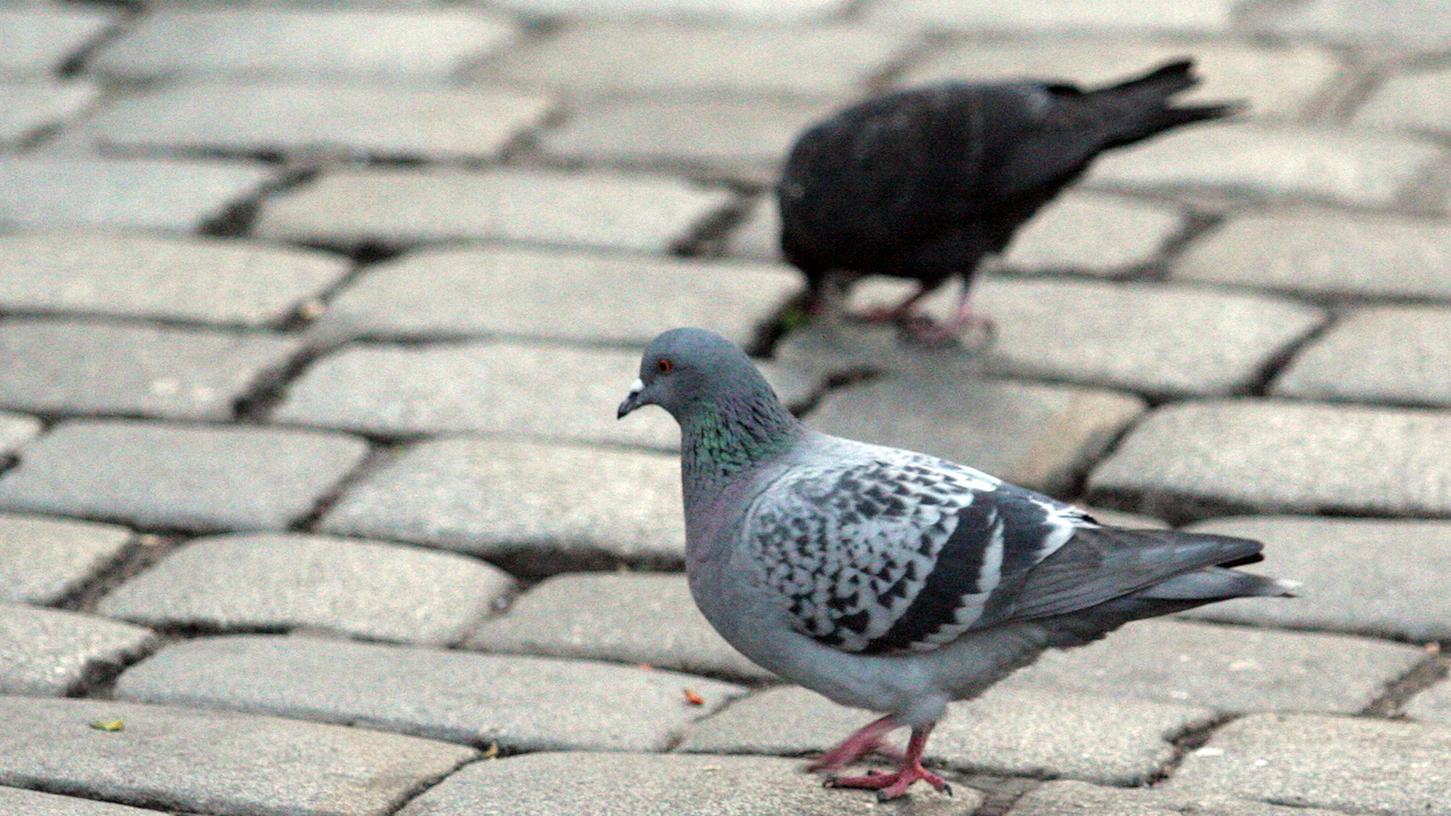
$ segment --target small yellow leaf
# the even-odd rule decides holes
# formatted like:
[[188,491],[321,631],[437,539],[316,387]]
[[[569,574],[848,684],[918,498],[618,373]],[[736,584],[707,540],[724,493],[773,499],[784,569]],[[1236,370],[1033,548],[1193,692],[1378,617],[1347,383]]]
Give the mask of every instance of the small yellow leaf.
[[497,742],[490,742],[488,746],[484,749],[482,756],[486,759],[494,759],[499,755],[500,749]]
[[118,732],[124,730],[124,722],[121,718],[111,720],[100,720],[91,722],[90,727],[94,729],[109,732]]

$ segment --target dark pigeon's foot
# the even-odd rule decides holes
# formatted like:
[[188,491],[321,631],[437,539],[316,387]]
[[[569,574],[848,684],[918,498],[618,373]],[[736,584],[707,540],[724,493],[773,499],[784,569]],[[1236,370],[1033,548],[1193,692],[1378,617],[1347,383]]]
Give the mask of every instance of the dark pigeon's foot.
[[[944,323],[940,323],[925,315],[914,315],[904,323],[903,328],[907,337],[919,344],[933,347],[959,343],[966,349],[976,351],[985,350],[993,344],[997,335],[996,324],[992,318],[984,316],[973,316],[960,320],[955,319]],[[965,329],[973,336],[980,335],[980,339],[973,339],[972,343],[964,340]]]
[[939,776],[925,769],[918,762],[910,762],[894,773],[871,770],[864,776],[828,778],[824,783],[826,787],[876,790],[879,801],[888,801],[905,795],[910,786],[918,781],[925,781],[938,792],[952,796],[951,786]]

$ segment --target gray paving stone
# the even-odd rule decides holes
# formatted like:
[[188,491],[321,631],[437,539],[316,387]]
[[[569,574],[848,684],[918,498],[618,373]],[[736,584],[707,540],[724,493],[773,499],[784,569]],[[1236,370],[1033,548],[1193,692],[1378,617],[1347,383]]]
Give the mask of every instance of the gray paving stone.
[[[41,699],[0,697],[0,716],[7,726],[0,734],[0,784],[63,790],[82,796],[165,809],[233,816],[381,816],[392,813],[422,785],[442,776],[477,755],[466,747],[376,731],[209,710],[198,710],[110,701]],[[108,733],[89,727],[92,721],[122,719],[124,730]]]
[[1330,330],[1305,347],[1275,380],[1271,392],[1276,395],[1319,399],[1441,406],[1451,406],[1451,379],[1445,375],[1451,368],[1451,309],[1424,307],[1384,307],[1360,309],[1337,322]]
[[114,15],[99,9],[47,4],[43,5],[0,8],[0,40],[7,44],[0,55],[0,73],[39,75],[51,74],[98,37],[111,23]]
[[509,575],[481,562],[460,556],[385,543],[302,535],[267,534],[226,536],[193,541],[106,595],[96,608],[102,614],[157,626],[199,627],[210,630],[318,630],[380,640],[446,645],[460,641],[514,584]]
[[1131,0],[1032,0],[1010,4],[997,3],[990,0],[884,0],[872,7],[869,17],[872,21],[896,24],[913,23],[948,29],[997,31],[1020,30],[1060,33],[1088,30],[1173,31],[1218,31],[1228,27],[1233,3],[1228,0],[1208,0],[1192,3],[1157,0],[1142,3]]
[[1291,517],[1250,517],[1213,520],[1194,525],[1191,529],[1266,541],[1267,561],[1243,569],[1291,577],[1304,583],[1297,600],[1281,604],[1237,600],[1207,606],[1190,613],[1199,618],[1257,625],[1340,631],[1421,641],[1451,639],[1451,598],[1445,593],[1443,577],[1451,572],[1451,522]]
[[401,540],[475,554],[506,565],[514,572],[551,573],[566,567],[597,567],[621,563],[679,569],[683,561],[684,533],[679,494],[679,467],[674,457],[651,453],[548,443],[479,439],[449,439],[420,444],[349,490],[323,518],[320,525],[325,531]]
[[233,403],[270,372],[278,371],[301,349],[299,340],[271,334],[247,334],[180,328],[47,320],[18,319],[0,323],[0,405],[49,414],[118,414],[225,420],[233,417]]
[[[1183,216],[1173,207],[1089,191],[1070,191],[1046,207],[1017,234],[1000,263],[1011,270],[1051,271],[1113,278],[1134,272],[1154,263],[1167,242],[1183,228]],[[730,254],[754,259],[779,259],[780,221],[773,195],[758,200],[739,226],[732,231],[725,246]]]
[[283,528],[310,511],[317,500],[359,463],[368,450],[365,442],[338,434],[252,427],[227,428],[126,421],[73,421],[61,425],[27,448],[19,466],[0,477],[0,509],[124,520],[143,526],[195,530]]
[[326,172],[318,181],[272,199],[263,206],[255,232],[265,237],[355,246],[361,244],[401,245],[432,241],[497,240],[665,253],[684,239],[698,223],[730,201],[725,190],[710,190],[665,177],[504,169],[479,172],[388,169]]
[[1398,45],[1441,50],[1451,41],[1451,9],[1436,0],[1309,0],[1306,2],[1272,6],[1252,19],[1251,26],[1261,31],[1300,38],[1314,38],[1336,43]]
[[1413,719],[1451,724],[1451,682],[1443,680],[1413,697],[1406,707],[1406,714]]
[[1145,408],[1139,399],[1118,393],[1061,386],[969,378],[949,370],[942,377],[892,377],[830,391],[806,419],[808,424],[825,432],[876,443],[917,450],[974,466],[1013,482],[1048,491],[1066,490],[1077,475]]
[[15,514],[0,514],[0,601],[13,601],[40,604],[52,604],[66,597],[123,554],[133,540],[132,532],[123,527]]
[[587,103],[561,127],[544,133],[538,140],[544,152],[567,161],[601,161],[637,165],[683,164],[695,168],[716,168],[771,171],[782,162],[800,130],[839,107],[833,103],[791,100],[692,100],[620,98]]
[[76,692],[88,682],[119,669],[122,665],[152,649],[157,644],[150,630],[89,615],[0,602],[0,694],[61,696]]
[[1190,128],[1100,157],[1087,174],[1088,183],[1118,188],[1253,196],[1260,199],[1307,198],[1361,206],[1391,206],[1402,189],[1420,180],[1439,156],[1439,150],[1429,142],[1373,132],[1239,124]]
[[1388,79],[1356,113],[1355,122],[1380,127],[1401,128],[1442,133],[1451,132],[1451,114],[1446,113],[1451,104],[1451,69],[1432,72],[1395,76]]
[[1451,812],[1444,792],[1451,786],[1451,726],[1317,715],[1261,714],[1235,721],[1216,731],[1205,748],[1190,753],[1164,787],[1170,791],[1205,792],[1232,791],[1238,796],[1298,807],[1320,807],[1354,812],[1391,814],[1412,813],[1440,816]]
[[[991,276],[974,285],[975,306],[996,320],[997,338],[980,360],[987,371],[1005,375],[1121,388],[1159,397],[1240,393],[1259,383],[1264,367],[1326,320],[1319,310],[1281,300],[1191,287],[1070,280],[1020,280]],[[900,301],[916,284],[876,278],[853,288],[851,302],[857,307]],[[923,306],[945,319],[955,307],[958,289],[954,283]]]
[[344,78],[404,80],[443,79],[516,38],[516,28],[501,17],[460,9],[208,8],[185,9],[169,8],[148,15],[123,36],[106,45],[88,64],[94,70],[115,76],[142,78],[178,75],[225,75],[247,77],[295,77],[310,80]]
[[662,330],[684,325],[715,329],[741,345],[751,345],[762,323],[802,286],[799,273],[781,266],[613,256],[503,248],[447,248],[420,251],[374,267],[332,300],[323,321],[347,333],[406,338],[486,335],[622,345],[638,350]]
[[258,326],[282,322],[301,302],[317,296],[348,273],[348,260],[318,252],[282,248],[244,241],[201,238],[176,238],[103,231],[30,231],[0,236],[0,309],[22,312],[73,313]]
[[1333,297],[1451,299],[1451,277],[1445,274],[1447,258],[1451,258],[1451,227],[1441,222],[1321,211],[1289,211],[1237,216],[1194,242],[1172,266],[1172,278]]
[[1334,812],[1318,809],[1292,808],[1242,800],[1222,792],[1193,795],[1178,794],[1157,789],[1133,789],[1107,788],[1074,781],[1054,781],[1039,786],[1017,800],[1008,812],[1009,816],[1081,816],[1087,812],[1104,816],[1179,816],[1184,813],[1199,816],[1333,816]]
[[964,43],[936,54],[903,75],[902,84],[931,82],[964,77],[988,80],[1018,79],[1028,76],[1066,80],[1088,86],[1108,84],[1143,72],[1151,66],[1192,55],[1203,83],[1180,98],[1189,101],[1244,100],[1252,117],[1293,118],[1312,111],[1311,105],[1339,73],[1339,64],[1328,51],[1309,45],[1262,46],[1224,41],[1178,42],[1174,41],[1092,37],[1014,40]]
[[468,646],[482,651],[595,659],[650,665],[660,668],[754,680],[768,679],[774,676],[749,661],[721,638],[704,618],[692,600],[684,574],[612,573],[557,574],[532,588],[514,602],[506,614],[487,619],[469,639]]
[[22,142],[48,127],[55,126],[76,115],[94,99],[98,92],[96,87],[86,81],[59,81],[47,79],[23,82],[0,81],[0,146]]
[[[349,429],[378,435],[399,436],[446,432],[477,432],[645,446],[666,450],[678,449],[678,426],[662,411],[652,411],[620,422],[613,411],[640,369],[638,349],[586,349],[508,342],[487,342],[428,347],[368,345],[351,347],[319,362],[295,381],[272,417],[279,422]],[[811,380],[788,369],[768,365],[766,375],[789,405],[803,401],[812,391]]]
[[0,411],[0,455],[8,454],[39,433],[42,428],[41,422],[35,418],[18,414]]
[[62,796],[17,788],[0,787],[0,810],[27,816],[156,816],[159,812],[68,796]]
[[807,28],[686,24],[662,20],[605,20],[578,22],[549,37],[503,52],[485,64],[481,73],[519,87],[541,87],[577,93],[632,93],[709,95],[712,99],[728,95],[800,94],[822,96],[848,94],[883,67],[910,39],[902,32],[837,24]]
[[[531,754],[471,765],[429,790],[407,806],[398,816],[470,816],[487,813],[507,813],[519,816],[552,816],[563,813],[588,813],[597,816],[766,816],[776,814],[798,814],[802,816],[866,816],[871,813],[921,816],[970,816],[983,801],[982,795],[964,785],[954,785],[954,797],[916,795],[895,803],[880,806],[872,796],[824,789],[813,777],[802,775],[799,761],[772,758],[626,754],[598,754],[572,752]],[[568,785],[540,785],[543,779],[569,779]]]
[[[743,691],[740,687],[690,675],[581,661],[490,655],[279,636],[250,636],[192,641],[169,649],[125,673],[116,686],[119,698],[180,705],[226,708],[371,727],[487,747],[491,742],[510,752],[545,750],[663,751],[694,720],[711,713]],[[685,700],[686,688],[699,694],[705,703],[694,707]]]
[[82,127],[78,137],[98,149],[129,153],[170,153],[195,150],[209,154],[288,154],[310,151],[340,151],[351,158],[394,159],[490,159],[522,131],[540,124],[552,105],[546,97],[498,89],[411,88],[326,84],[253,84],[225,81],[174,85],[118,101],[90,119]]
[[174,161],[31,156],[0,158],[0,188],[14,192],[0,200],[0,226],[19,227],[86,226],[105,225],[193,231],[223,216],[228,208],[258,191],[274,172],[263,165],[194,160]]
[[[1084,649],[1051,652],[1006,682],[1014,688],[1062,689],[1084,693],[1190,703],[1233,713],[1260,710],[1322,711],[1353,714],[1363,710],[1426,655],[1418,647],[1340,635],[1279,632],[1160,620],[1137,622]],[[1269,559],[1280,569],[1275,548],[1270,551]],[[1265,605],[1277,601],[1260,599]]]
[[1243,400],[1172,405],[1153,411],[1090,476],[1088,486],[1093,501],[1177,520],[1246,511],[1416,516],[1451,515],[1451,465],[1440,452],[1451,446],[1451,413],[1294,403],[1274,400]]
[[563,15],[590,17],[659,17],[680,19],[744,20],[766,22],[782,22],[824,18],[839,12],[848,5],[848,0],[503,0],[498,5],[530,15],[558,16]]
[[[951,703],[928,743],[926,758],[954,769],[1000,775],[1073,778],[1118,785],[1141,785],[1175,755],[1170,740],[1187,730],[1212,721],[1210,709],[1174,704],[1055,692],[999,689],[971,701]],[[871,719],[868,713],[839,706],[798,686],[761,691],[706,719],[689,732],[679,750],[687,752],[801,754],[823,751]]]

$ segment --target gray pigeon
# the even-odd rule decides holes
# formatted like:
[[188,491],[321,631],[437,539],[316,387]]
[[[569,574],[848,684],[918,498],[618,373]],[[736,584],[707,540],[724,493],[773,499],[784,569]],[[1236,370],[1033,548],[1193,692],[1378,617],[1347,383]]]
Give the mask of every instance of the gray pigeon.
[[618,417],[650,403],[665,408],[680,424],[687,569],[692,594],[707,619],[731,645],[760,666],[842,704],[885,713],[813,762],[813,769],[834,773],[878,748],[886,733],[906,725],[912,732],[898,771],[827,779],[832,786],[875,789],[883,800],[901,796],[918,779],[948,793],[946,782],[920,765],[925,743],[949,701],[973,697],[1049,648],[1079,647],[1130,621],[1237,597],[1289,595],[1295,584],[1228,568],[1260,559],[1260,542],[1221,536],[1103,526],[1079,509],[968,467],[918,453],[829,436],[808,429],[787,411],[745,354],[731,342],[704,329],[684,328],[665,332],[650,342]]

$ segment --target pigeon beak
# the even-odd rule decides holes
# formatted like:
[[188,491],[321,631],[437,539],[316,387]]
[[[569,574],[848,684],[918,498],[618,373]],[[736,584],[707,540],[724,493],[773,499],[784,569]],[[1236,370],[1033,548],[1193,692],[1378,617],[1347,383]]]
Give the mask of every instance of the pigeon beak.
[[617,411],[617,419],[621,419],[641,405],[639,398],[641,393],[645,388],[643,381],[637,378],[631,386],[626,397],[620,404]]

